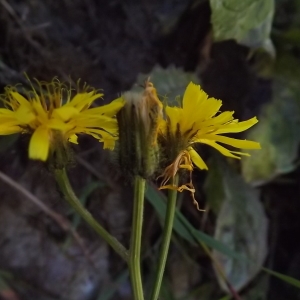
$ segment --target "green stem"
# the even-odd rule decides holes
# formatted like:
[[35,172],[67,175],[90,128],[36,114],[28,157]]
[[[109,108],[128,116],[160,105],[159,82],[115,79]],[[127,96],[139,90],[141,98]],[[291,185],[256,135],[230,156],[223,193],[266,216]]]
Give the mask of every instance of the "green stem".
[[81,203],[75,194],[72,188],[65,168],[61,169],[56,169],[54,173],[55,173],[55,178],[61,190],[65,197],[68,202],[75,210],[90,226],[90,227],[94,229],[96,233],[104,239],[115,251],[115,252],[121,256],[121,258],[127,262],[129,258],[127,249],[115,238],[100,225]]
[[134,190],[133,218],[132,224],[132,228],[129,254],[129,265],[131,281],[134,298],[134,300],[143,300],[144,298],[141,276],[140,262],[141,252],[141,242],[143,219],[144,200],[145,186],[145,179],[135,175]]
[[[153,290],[152,288],[151,300],[157,300],[159,296],[161,286],[164,272],[167,259],[172,232],[174,219],[176,207],[177,194],[177,190],[168,190],[168,196],[167,203],[166,214],[163,231],[163,236],[162,243],[160,251],[160,255],[158,264],[158,268],[156,272],[156,275]],[[178,186],[178,175],[176,175],[172,182],[172,185]]]

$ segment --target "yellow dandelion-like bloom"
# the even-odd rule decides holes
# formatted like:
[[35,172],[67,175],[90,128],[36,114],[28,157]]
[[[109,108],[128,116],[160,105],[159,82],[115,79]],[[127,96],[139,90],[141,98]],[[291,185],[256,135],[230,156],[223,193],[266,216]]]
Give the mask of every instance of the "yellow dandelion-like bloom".
[[167,167],[162,175],[163,179],[161,188],[176,189],[179,191],[188,190],[192,192],[193,198],[196,205],[197,204],[194,198],[194,194],[195,190],[190,177],[190,182],[179,187],[168,184],[169,180],[175,176],[179,169],[185,169],[191,172],[195,166],[201,169],[209,169],[201,157],[194,149],[194,145],[198,143],[206,144],[213,147],[225,156],[240,159],[241,155],[250,156],[247,153],[235,151],[226,148],[220,144],[228,145],[240,149],[260,149],[260,144],[256,142],[247,140],[242,140],[224,136],[221,134],[228,133],[238,133],[248,129],[259,121],[254,117],[246,121],[241,122],[233,117],[234,111],[227,111],[220,113],[219,110],[222,105],[222,101],[214,98],[209,98],[207,94],[202,90],[200,86],[191,82],[187,87],[183,97],[181,107],[174,107],[166,106],[165,111],[166,119],[161,121],[160,128],[160,135],[163,141],[167,146],[168,157],[173,163]]
[[19,92],[21,86],[9,86],[5,88],[5,93],[0,96],[6,108],[0,108],[0,135],[7,135],[17,133],[27,133],[32,134],[29,146],[29,158],[46,161],[48,157],[50,149],[54,148],[58,135],[62,141],[77,143],[77,134],[87,134],[92,136],[104,144],[104,148],[113,149],[117,136],[118,131],[117,122],[114,116],[124,104],[122,100],[117,100],[107,105],[93,108],[90,107],[95,100],[102,97],[103,94],[88,86],[84,85],[81,92],[77,92],[72,98],[72,89],[66,85],[55,79],[48,83],[36,81],[39,88],[37,90],[33,87],[29,90],[23,89],[22,93]]

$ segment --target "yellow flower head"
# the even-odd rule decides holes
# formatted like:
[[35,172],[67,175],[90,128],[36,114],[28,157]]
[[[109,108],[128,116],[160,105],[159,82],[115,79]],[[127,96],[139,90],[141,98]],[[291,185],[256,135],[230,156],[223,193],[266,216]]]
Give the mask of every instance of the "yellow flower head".
[[88,134],[104,143],[104,148],[113,149],[117,135],[117,123],[114,117],[118,110],[124,105],[123,101],[119,100],[100,107],[89,108],[96,99],[100,98],[104,95],[99,93],[94,89],[86,85],[72,97],[72,89],[66,85],[55,79],[49,83],[36,81],[38,88],[33,87],[29,90],[22,89],[22,93],[20,92],[20,86],[9,86],[5,88],[5,93],[0,98],[3,101],[6,108],[0,108],[0,135],[7,135],[20,132],[32,134],[29,146],[29,158],[46,161],[48,157],[50,149],[55,148],[58,136],[60,141],[69,141],[73,143],[77,143],[77,134]]
[[168,157],[173,163],[167,168],[163,174],[163,183],[161,188],[175,188],[181,191],[187,189],[194,193],[194,188],[191,181],[187,184],[180,187],[175,187],[171,185],[165,185],[169,180],[174,177],[179,169],[186,169],[192,172],[194,165],[201,169],[209,169],[198,153],[193,148],[195,144],[200,143],[210,145],[226,156],[239,159],[243,155],[249,156],[249,154],[230,150],[219,144],[219,143],[241,149],[260,149],[260,144],[253,141],[243,140],[222,136],[225,133],[236,133],[244,131],[248,129],[258,122],[256,117],[250,119],[246,121],[241,122],[233,117],[234,111],[227,111],[220,113],[219,110],[222,105],[222,101],[214,98],[209,98],[207,94],[202,90],[200,86],[191,82],[187,87],[183,97],[181,107],[174,107],[166,106],[165,109],[166,118],[160,123],[160,134],[163,141],[167,145],[168,153]]

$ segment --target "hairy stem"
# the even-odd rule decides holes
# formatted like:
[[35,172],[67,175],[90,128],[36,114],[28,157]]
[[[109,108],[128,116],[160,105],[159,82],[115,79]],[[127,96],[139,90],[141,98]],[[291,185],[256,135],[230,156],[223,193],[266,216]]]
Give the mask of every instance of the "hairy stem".
[[134,190],[133,218],[132,222],[130,247],[129,252],[129,265],[131,281],[133,292],[134,300],[143,300],[144,298],[142,282],[141,277],[140,259],[141,255],[141,242],[143,219],[144,200],[145,186],[145,179],[135,175]]
[[59,186],[67,201],[84,220],[88,223],[91,228],[113,248],[115,252],[121,256],[121,258],[127,262],[129,258],[127,249],[115,238],[104,228],[97,222],[91,214],[81,203],[75,194],[71,185],[65,168],[61,169],[56,169],[54,173],[55,173],[55,178]]
[[[176,207],[177,194],[177,190],[169,190],[168,193],[167,206],[166,211],[166,215],[163,230],[163,236],[158,265],[153,289],[151,295],[151,300],[157,300],[159,296],[161,286],[167,259],[172,232],[175,213]],[[178,174],[172,181],[172,185],[177,186],[178,184]]]

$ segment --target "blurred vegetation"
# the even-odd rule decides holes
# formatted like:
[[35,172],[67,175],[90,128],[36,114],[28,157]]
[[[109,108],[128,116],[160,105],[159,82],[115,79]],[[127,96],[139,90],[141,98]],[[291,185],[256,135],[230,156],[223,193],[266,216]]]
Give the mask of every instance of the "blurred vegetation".
[[[173,103],[190,81],[199,82],[208,94],[223,100],[224,109],[234,110],[240,120],[257,115],[260,122],[244,138],[259,141],[263,148],[238,162],[221,158],[214,150],[204,146],[197,150],[209,162],[209,172],[194,171],[197,201],[207,210],[203,213],[196,212],[188,193],[180,194],[167,270],[163,284],[162,299],[170,300],[217,299],[273,300],[300,299],[299,285],[300,275],[300,225],[298,213],[300,208],[299,132],[300,128],[300,3],[296,0],[209,0],[179,1],[175,0],[129,1],[100,1],[0,0],[0,86],[27,82],[23,73],[41,80],[49,80],[55,76],[74,84],[78,78],[104,90],[106,101],[116,98],[120,93],[138,86],[150,75],[161,99]],[[85,224],[64,202],[45,165],[27,160],[27,137],[17,136],[0,136],[0,172],[12,178],[16,184],[11,186],[0,179],[0,300],[34,299],[95,300],[131,299],[129,276],[123,263]],[[74,163],[70,172],[72,183],[83,204],[113,235],[126,244],[130,233],[131,201],[130,179],[123,176],[115,163],[113,155],[99,148],[97,143],[84,136],[74,148]],[[147,291],[153,279],[161,237],[161,226],[165,209],[165,196],[156,189],[157,180],[153,177],[153,184],[148,187],[146,195],[147,200],[143,238],[143,272]],[[70,221],[82,243],[27,199],[17,188],[18,183],[63,218]]]

